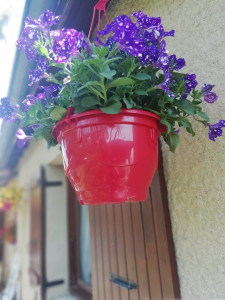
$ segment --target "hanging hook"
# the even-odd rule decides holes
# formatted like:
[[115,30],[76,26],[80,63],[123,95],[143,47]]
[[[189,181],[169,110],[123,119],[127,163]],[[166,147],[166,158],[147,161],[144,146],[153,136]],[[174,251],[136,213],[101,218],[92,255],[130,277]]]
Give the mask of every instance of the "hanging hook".
[[100,19],[101,11],[103,11],[105,15],[107,22],[110,23],[110,22],[107,15],[106,10],[106,5],[109,0],[99,0],[95,6],[94,7],[92,20],[88,36],[88,39],[90,39],[91,34],[93,27],[96,11],[97,9],[98,11],[98,24],[97,26],[99,32],[100,29]]

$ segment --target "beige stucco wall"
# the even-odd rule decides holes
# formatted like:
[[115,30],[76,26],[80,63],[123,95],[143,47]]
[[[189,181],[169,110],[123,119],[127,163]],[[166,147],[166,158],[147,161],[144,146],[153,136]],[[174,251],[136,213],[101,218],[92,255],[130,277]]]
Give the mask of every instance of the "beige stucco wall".
[[[225,135],[214,143],[208,140],[206,130],[197,124],[196,129],[197,133],[194,139],[184,132],[181,132],[181,143],[175,154],[168,153],[167,146],[163,145],[164,163],[175,246],[182,299],[213,299],[218,298],[225,299],[225,197]],[[129,14],[140,9],[146,14],[157,17],[161,16],[164,27],[168,30],[175,29],[175,38],[167,38],[167,43],[170,54],[174,53],[179,57],[185,57],[187,66],[184,70],[190,73],[196,73],[201,88],[203,83],[211,83],[217,85],[215,90],[219,96],[218,102],[213,105],[207,105],[206,109],[210,116],[213,123],[220,119],[225,119],[225,50],[224,46],[225,38],[225,0],[220,0],[111,0],[108,9],[110,21],[118,14]]]
[[[9,270],[11,265],[14,254],[19,254],[21,258],[21,263],[20,280],[22,292],[22,300],[41,299],[40,292],[40,285],[34,286],[31,284],[29,272],[30,264],[30,231],[31,227],[30,202],[30,194],[31,188],[37,181],[40,177],[40,165],[45,166],[47,180],[52,181],[58,181],[62,182],[62,186],[48,188],[46,191],[46,270],[47,280],[50,281],[64,279],[64,284],[47,289],[47,299],[53,299],[57,296],[62,296],[68,294],[68,266],[67,213],[67,184],[63,169],[59,158],[61,155],[59,147],[52,148],[48,151],[46,141],[41,141],[37,142],[33,141],[25,151],[19,163],[18,170],[18,175],[16,178],[17,183],[24,188],[24,193],[23,200],[18,209],[17,236],[17,242],[15,246],[7,244],[4,258]],[[58,166],[52,165],[52,162],[58,164]]]

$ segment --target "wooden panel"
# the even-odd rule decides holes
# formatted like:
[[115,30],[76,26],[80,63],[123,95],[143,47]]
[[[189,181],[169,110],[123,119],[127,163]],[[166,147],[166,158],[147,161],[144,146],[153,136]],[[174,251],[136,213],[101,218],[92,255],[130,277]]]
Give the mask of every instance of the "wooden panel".
[[141,203],[144,228],[145,245],[147,262],[150,291],[151,297],[153,299],[162,299],[161,284],[159,268],[159,263],[157,250],[156,243],[155,229],[153,216],[152,209],[152,205],[150,196],[148,193],[148,197],[147,200],[148,201]]
[[[179,287],[171,228],[167,199],[167,193],[163,177],[163,172],[162,167],[159,163],[160,170],[155,175],[147,201],[138,203],[131,203],[103,205],[91,207],[90,212],[90,218],[92,258],[97,261],[92,263],[93,300],[133,300],[180,299]],[[137,289],[129,290],[125,288],[109,282],[110,274],[129,280],[137,284]]]
[[138,283],[139,299],[144,300],[149,300],[150,298],[149,287],[148,279],[147,266],[145,250],[144,237],[142,221],[141,208],[140,203],[132,203],[131,206],[132,216],[133,230],[134,240],[135,250],[135,254],[137,273]]
[[[107,205],[106,209],[107,211],[108,226],[109,244],[110,263],[111,273],[115,275],[119,274],[118,273],[118,260],[116,244],[116,236],[115,225],[114,212],[113,205]],[[112,296],[113,300],[123,300],[120,296],[120,289],[117,285],[113,284],[112,285]],[[92,299],[95,300],[99,300],[97,299]]]
[[[126,258],[125,247],[124,234],[124,230],[122,216],[122,208],[121,204],[115,204],[114,207],[115,215],[116,233],[118,260],[118,273],[113,275],[116,275],[122,278],[127,279],[127,273]],[[121,299],[124,300],[128,300],[129,298],[129,292],[126,288],[122,288],[120,289],[121,295]]]
[[107,210],[105,205],[103,205],[99,207],[99,208],[101,216],[102,232],[102,256],[104,272],[104,279],[105,293],[107,300],[112,300],[112,286],[110,282],[110,272],[111,274],[110,265],[110,261],[109,242],[108,232],[107,215]]
[[[127,270],[127,274],[128,280],[129,280],[137,284],[137,275],[136,266],[135,251],[134,244],[133,229],[132,224],[131,209],[131,205],[127,203],[126,203],[122,205],[123,217],[124,234],[125,244],[126,258]],[[131,300],[135,300],[139,299],[138,292],[137,288],[129,291],[129,299]]]
[[103,264],[104,264],[103,260],[102,243],[102,233],[101,214],[100,209],[96,207],[96,209],[94,209],[95,220],[95,224],[96,244],[96,252],[97,268],[98,288],[98,299],[100,300],[104,300],[106,299],[105,294],[104,275],[104,268]]
[[99,299],[98,296],[98,286],[97,267],[96,248],[97,238],[96,239],[95,229],[96,225],[95,227],[94,211],[94,207],[93,206],[89,206],[89,215],[90,233],[90,238],[91,254],[91,258],[92,276],[92,291],[93,299]]

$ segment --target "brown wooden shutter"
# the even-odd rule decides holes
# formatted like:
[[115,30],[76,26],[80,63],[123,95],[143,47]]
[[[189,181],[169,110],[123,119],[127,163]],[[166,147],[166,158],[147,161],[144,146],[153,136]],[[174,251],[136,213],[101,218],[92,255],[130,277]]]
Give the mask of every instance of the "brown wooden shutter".
[[[93,206],[89,206],[91,243],[92,263],[92,278],[93,300],[128,300],[171,299],[180,299],[179,285],[176,266],[167,199],[167,195],[161,163],[159,169],[156,173],[150,189],[147,201],[140,203],[136,203]],[[110,282],[110,278],[111,274],[123,279],[136,283],[137,288],[130,290]]]

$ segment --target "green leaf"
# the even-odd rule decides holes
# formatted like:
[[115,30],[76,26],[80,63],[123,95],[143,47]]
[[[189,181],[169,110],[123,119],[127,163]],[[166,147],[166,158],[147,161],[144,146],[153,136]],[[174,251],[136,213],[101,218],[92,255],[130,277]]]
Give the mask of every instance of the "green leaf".
[[45,47],[41,47],[37,50],[39,50],[39,53],[43,56],[49,57],[48,56],[48,51]]
[[172,78],[183,78],[187,75],[183,73],[172,72]]
[[176,102],[178,106],[179,107],[185,112],[190,115],[194,115],[195,114],[193,104],[188,100],[182,99],[184,100],[180,100]]
[[101,66],[101,61],[97,58],[90,58],[92,59],[88,59],[83,61],[84,65],[94,65],[100,68]]
[[109,51],[109,47],[105,47],[97,48],[99,47],[94,47],[94,53],[98,54],[100,56],[98,57],[103,57],[107,55]]
[[145,73],[137,73],[139,74],[132,75],[132,79],[133,78],[140,80],[147,80],[151,79],[151,76]]
[[132,104],[128,99],[124,97],[123,100],[123,101],[125,104],[127,108],[128,109],[129,109],[133,108],[134,104],[133,106],[133,102]]
[[179,139],[180,140],[179,134],[172,132],[168,135],[168,142],[170,149],[170,151],[174,152],[179,143]]
[[121,86],[126,85],[132,85],[134,82],[135,81],[130,78],[125,77],[121,77],[119,78],[118,78],[106,85],[106,88],[109,89],[109,88]]
[[41,120],[43,118],[42,113],[42,111],[41,110],[37,110],[36,114],[36,118],[39,120]]
[[110,102],[112,100],[119,101],[121,100],[121,97],[120,97],[116,94],[112,95],[109,99]]
[[193,105],[198,105],[202,103],[202,100],[201,99],[197,99],[192,101]]
[[208,122],[210,120],[207,114],[203,112],[198,112],[198,115],[203,119]]
[[187,122],[188,126],[186,127],[186,131],[191,134],[193,135],[191,136],[195,136],[195,133],[192,127],[192,124],[189,122]]
[[188,127],[190,122],[186,120],[183,120],[180,122],[182,126],[183,127],[186,129]]
[[82,98],[81,103],[83,107],[90,107],[94,105],[99,104],[97,105],[101,104],[96,97],[92,96],[84,96],[86,97]]
[[143,95],[148,96],[148,94],[145,90],[139,89],[135,91],[135,94],[139,95]]
[[28,114],[30,119],[30,117],[33,118],[31,117],[36,117],[36,109],[35,105],[31,105],[28,110],[27,112],[27,116]]
[[50,114],[50,118],[55,121],[56,121],[60,120],[66,116],[67,111],[68,110],[63,107],[59,106],[58,106],[56,107],[55,107],[53,111]]
[[79,88],[77,89],[77,93],[78,92],[83,89],[89,86],[101,86],[101,84],[97,81],[89,81],[87,82]]
[[167,133],[169,134],[170,133],[172,129],[170,123],[168,121],[161,119],[160,122],[161,123],[167,127]]
[[121,57],[115,57],[110,59],[109,59],[105,61],[103,65],[107,65],[114,62],[118,60],[121,60]]
[[121,102],[117,102],[119,101],[115,102],[114,102],[108,106],[102,107],[100,107],[100,111],[101,109],[104,113],[111,114],[118,114],[121,110]]
[[111,80],[116,73],[116,71],[114,70],[110,70],[106,72],[101,72],[100,75],[106,78]]

